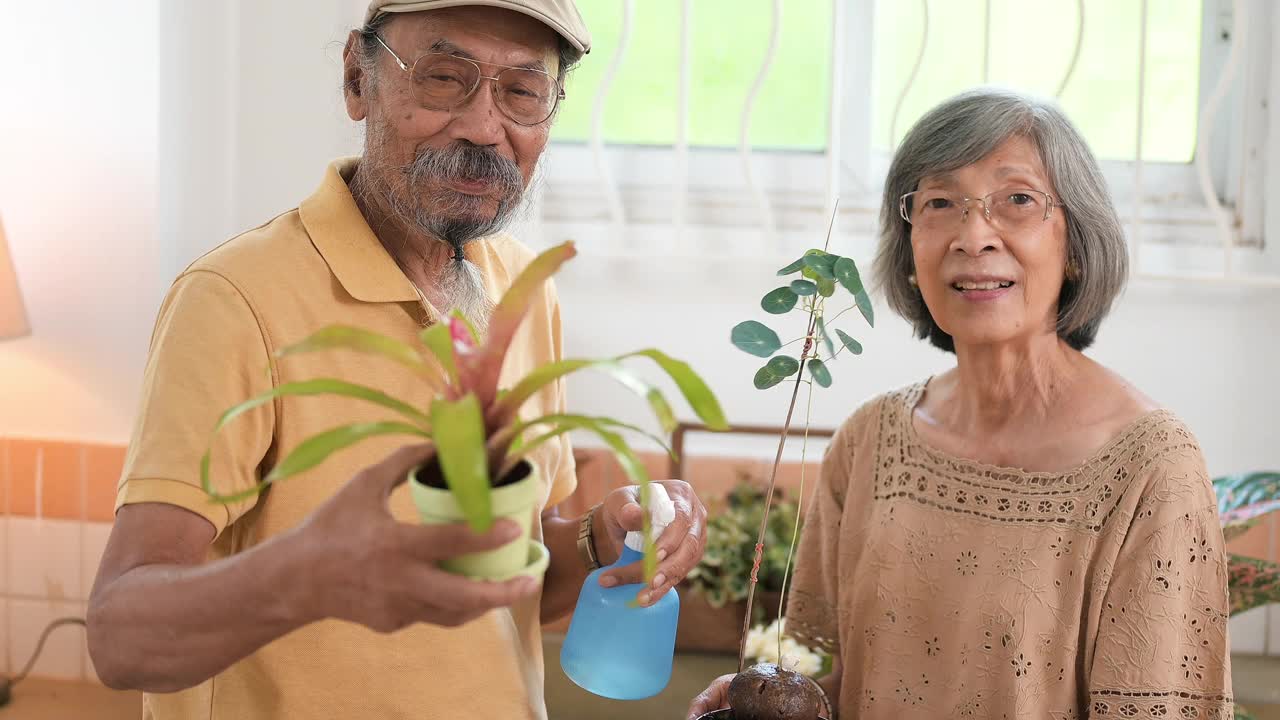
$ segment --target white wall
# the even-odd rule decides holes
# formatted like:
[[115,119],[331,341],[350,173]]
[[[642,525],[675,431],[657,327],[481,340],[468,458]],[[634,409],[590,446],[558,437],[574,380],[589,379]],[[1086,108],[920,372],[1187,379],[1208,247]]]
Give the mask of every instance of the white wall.
[[[79,3],[75,10],[7,1],[0,8],[0,28],[37,28],[56,24],[62,29],[57,49],[38,31],[10,32],[0,47],[0,61],[9,68],[0,121],[0,204],[35,329],[34,337],[0,345],[0,434],[119,441],[127,439],[149,332],[160,296],[174,274],[195,256],[230,236],[297,204],[314,188],[328,160],[358,148],[360,131],[344,118],[339,90],[341,42],[359,15],[359,0],[198,1],[194,0],[132,0],[114,3]],[[1144,283],[1133,285],[1104,329],[1093,355],[1181,414],[1200,437],[1213,474],[1280,465],[1274,420],[1280,403],[1280,291]],[[758,361],[729,347],[728,331],[739,320],[761,316],[755,304],[787,257],[612,260],[603,251],[616,234],[611,228],[543,227],[529,231],[537,242],[579,239],[581,255],[561,277],[569,353],[599,355],[653,345],[687,360],[707,375],[734,422],[780,423],[786,400],[784,388],[759,393],[749,384]],[[815,399],[814,424],[832,427],[866,398],[946,368],[948,357],[911,338],[905,326],[881,307],[879,328],[867,332],[855,318],[839,325],[864,341],[866,355],[839,359],[833,368],[836,384]],[[572,402],[577,410],[641,418],[639,402],[605,382],[586,375],[571,384]],[[718,238],[730,249],[751,239],[740,232]],[[818,241],[815,232],[795,239],[797,251]],[[1256,632],[1241,643],[1262,642]]]
[[5,68],[4,92],[0,97],[0,208],[33,328],[32,337],[0,343],[0,434],[111,441],[125,440],[137,398],[139,376],[162,283],[156,232],[157,0],[121,0],[109,3],[0,3],[0,27],[5,30],[0,49],[0,66]]

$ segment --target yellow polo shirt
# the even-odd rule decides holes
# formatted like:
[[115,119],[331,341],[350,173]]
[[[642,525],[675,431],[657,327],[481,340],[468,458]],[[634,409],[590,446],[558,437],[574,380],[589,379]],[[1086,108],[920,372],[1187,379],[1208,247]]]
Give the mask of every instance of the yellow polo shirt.
[[[140,407],[116,503],[163,502],[187,508],[207,518],[218,532],[209,559],[231,556],[294,527],[359,470],[382,459],[410,438],[372,439],[338,453],[312,471],[283,481],[255,499],[228,506],[212,504],[200,489],[199,463],[218,415],[231,406],[281,383],[331,376],[368,385],[425,409],[430,392],[394,362],[340,350],[287,357],[267,371],[273,352],[331,323],[351,324],[419,346],[416,336],[433,314],[366,224],[346,185],[358,159],[331,164],[318,190],[299,207],[220,246],[191,265],[175,282],[162,305],[151,342]],[[146,695],[144,718],[158,720],[223,720],[353,718],[545,718],[538,600],[534,599],[453,629],[419,624],[387,636],[337,619],[312,624],[275,641],[198,686],[178,693]],[[278,400],[236,420],[216,438],[212,476],[223,491],[248,487],[306,437],[342,424],[390,419],[388,412],[358,401],[320,396]],[[555,290],[549,283],[533,302],[503,367],[503,387],[538,365],[560,359],[561,327]],[[497,236],[470,243],[466,255],[480,267],[492,297],[498,298],[534,254],[510,237]],[[567,439],[533,458],[542,484],[539,510],[565,499],[576,487],[572,456]],[[557,383],[530,401],[526,414],[563,411],[563,387]],[[403,485],[391,497],[392,513],[412,523],[417,514]]]

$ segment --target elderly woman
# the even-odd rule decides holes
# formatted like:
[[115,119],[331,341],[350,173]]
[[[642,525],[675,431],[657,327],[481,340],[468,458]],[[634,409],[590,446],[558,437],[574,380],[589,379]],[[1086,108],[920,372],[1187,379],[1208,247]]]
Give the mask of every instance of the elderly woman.
[[[1126,241],[1104,181],[1084,140],[1058,108],[1014,94],[984,89],[956,96],[921,118],[897,151],[886,182],[877,272],[890,304],[929,342],[955,355],[955,367],[922,383],[873,399],[848,418],[829,447],[806,526],[789,605],[789,632],[834,656],[834,672],[820,682],[840,718],[1225,718],[1231,715],[1225,558],[1214,496],[1198,444],[1186,424],[1084,354],[1126,279]],[[689,717],[726,705],[727,675],[694,700]]]

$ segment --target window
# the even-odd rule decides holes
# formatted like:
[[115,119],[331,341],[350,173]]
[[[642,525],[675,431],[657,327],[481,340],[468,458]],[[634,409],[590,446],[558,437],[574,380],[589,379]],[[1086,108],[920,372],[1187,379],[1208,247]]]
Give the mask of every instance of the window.
[[[571,77],[553,138],[559,145],[549,159],[542,215],[547,221],[759,227],[766,235],[819,228],[835,197],[841,197],[841,228],[857,236],[873,233],[880,184],[894,145],[922,113],[958,91],[988,82],[1059,99],[1099,158],[1136,247],[1156,247],[1145,259],[1169,273],[1183,260],[1198,268],[1208,262],[1198,250],[1169,254],[1159,247],[1201,247],[1222,256],[1226,234],[1234,246],[1262,247],[1267,78],[1272,7],[1248,0],[585,0],[577,1],[594,34],[596,50]],[[680,147],[682,81],[688,86],[684,149]],[[682,71],[681,50],[687,17],[689,63]],[[774,54],[754,99],[751,92],[770,54]],[[1253,43],[1244,43],[1241,30],[1253,32]],[[601,133],[593,133],[600,110]]]

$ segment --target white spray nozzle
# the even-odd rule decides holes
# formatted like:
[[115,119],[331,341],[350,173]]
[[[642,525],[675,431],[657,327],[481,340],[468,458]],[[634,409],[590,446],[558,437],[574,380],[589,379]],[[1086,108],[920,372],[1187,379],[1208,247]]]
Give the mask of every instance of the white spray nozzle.
[[[651,482],[648,486],[648,492],[649,498],[648,509],[651,525],[652,537],[656,540],[675,517],[675,505],[669,496],[664,486],[659,483]],[[632,531],[627,534],[625,541],[626,545],[637,552],[643,552],[643,533],[639,531]]]

